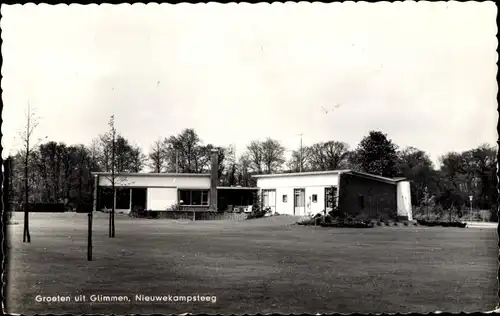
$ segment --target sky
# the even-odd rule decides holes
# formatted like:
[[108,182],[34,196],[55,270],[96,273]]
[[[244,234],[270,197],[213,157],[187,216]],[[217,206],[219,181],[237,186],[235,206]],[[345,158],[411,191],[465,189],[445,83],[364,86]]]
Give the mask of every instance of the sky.
[[426,151],[437,164],[439,156],[447,152],[468,150],[482,143],[496,144],[497,102],[496,5],[492,2],[314,3],[287,3],[266,4],[191,4],[55,5],[1,5],[2,46],[3,156],[14,153],[21,147],[19,133],[24,127],[28,103],[39,119],[33,138],[45,138],[70,144],[89,144],[95,137],[107,131],[109,117],[114,114],[117,131],[147,152],[155,140],[177,134],[186,128],[195,128],[203,142],[224,146],[235,144],[237,155],[241,154],[252,140],[277,139],[290,150],[299,148],[301,133],[304,145],[331,140],[344,141],[353,149],[370,130],[380,130],[401,148],[412,146]]

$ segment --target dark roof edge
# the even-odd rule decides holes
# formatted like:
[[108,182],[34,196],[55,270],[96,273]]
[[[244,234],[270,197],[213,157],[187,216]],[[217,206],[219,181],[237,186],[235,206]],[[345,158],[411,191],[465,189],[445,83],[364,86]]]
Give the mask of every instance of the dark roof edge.
[[[154,177],[210,177],[210,174],[204,173],[198,173],[200,174],[194,173],[126,173],[120,172],[122,173],[116,173],[115,175],[119,177],[126,177],[128,176],[133,177],[137,176]],[[110,172],[91,172],[92,175],[97,176],[97,175],[104,176],[110,176],[113,174]]]
[[396,184],[399,182],[403,181],[407,181],[407,179],[405,178],[400,177],[395,179],[372,174],[358,171],[351,170],[347,172],[344,173],[349,174],[356,176],[372,179],[378,181],[384,182],[392,184]]

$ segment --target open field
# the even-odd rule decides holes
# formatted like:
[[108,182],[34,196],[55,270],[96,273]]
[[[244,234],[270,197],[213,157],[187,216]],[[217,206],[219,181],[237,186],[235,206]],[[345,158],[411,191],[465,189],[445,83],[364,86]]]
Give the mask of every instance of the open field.
[[[245,221],[180,222],[167,220],[131,219],[125,216],[116,216],[116,239],[107,238],[107,217],[98,213],[94,218],[94,262],[86,261],[87,214],[35,214],[30,216],[32,243],[22,244],[22,213],[14,216],[19,225],[9,225],[11,243],[7,303],[8,312],[29,314],[40,313],[103,313],[210,313],[276,313],[379,312],[484,311],[494,309],[497,301],[497,231],[491,228],[379,227],[368,229],[333,229],[292,225],[293,219],[284,216]],[[167,302],[159,303],[135,302],[135,294],[154,295],[208,295],[217,297],[217,302]],[[86,294],[87,302],[36,303],[35,296],[75,295]],[[115,302],[88,303],[91,294],[127,295],[131,302]]]

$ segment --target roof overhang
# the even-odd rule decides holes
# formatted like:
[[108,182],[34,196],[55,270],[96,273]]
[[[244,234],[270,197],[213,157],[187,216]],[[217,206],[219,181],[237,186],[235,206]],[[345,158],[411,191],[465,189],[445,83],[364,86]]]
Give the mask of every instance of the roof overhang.
[[255,187],[232,187],[222,186],[218,186],[217,189],[220,190],[259,190],[259,188]]
[[256,179],[263,178],[287,177],[298,176],[307,176],[322,175],[337,174],[344,173],[349,171],[351,170],[332,170],[328,171],[320,171],[310,172],[290,173],[269,174],[259,175],[252,175],[251,177]]
[[[201,174],[191,173],[115,173],[115,176],[120,177],[210,177],[210,174],[204,174],[206,173]],[[112,176],[112,172],[92,172],[91,174],[95,176],[108,176],[108,177]]]
[[356,176],[374,180],[392,184],[395,184],[402,181],[407,181],[407,179],[401,177],[395,178],[391,178],[385,177],[363,172],[357,171],[350,169],[344,170],[319,171],[313,172],[291,173],[270,174],[260,175],[252,175],[252,177],[257,179],[266,178],[292,177],[295,176],[314,176],[318,175],[341,174],[348,174]]
[[372,174],[358,171],[351,170],[345,173],[360,177],[374,180],[387,183],[393,184],[397,184],[399,182],[404,181],[407,179],[405,178],[390,178]]

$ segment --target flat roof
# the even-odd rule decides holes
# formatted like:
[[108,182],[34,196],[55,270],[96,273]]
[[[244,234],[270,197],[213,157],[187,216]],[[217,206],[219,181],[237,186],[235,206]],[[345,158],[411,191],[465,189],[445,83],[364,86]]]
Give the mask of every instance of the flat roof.
[[400,177],[394,178],[390,178],[372,174],[353,170],[351,169],[340,170],[318,171],[312,172],[290,173],[269,174],[261,175],[253,175],[252,177],[257,179],[262,178],[284,177],[293,176],[308,176],[321,175],[336,174],[340,174],[344,173],[358,176],[372,179],[390,183],[395,183],[406,180],[406,178]]
[[333,174],[337,174],[350,171],[351,170],[331,170],[327,171],[322,171],[306,172],[302,172],[296,173],[298,172],[290,173],[283,173],[271,174],[253,175],[250,177],[257,178],[268,178],[277,177],[298,176],[318,175]]
[[235,186],[237,187],[225,186],[218,186],[217,189],[221,189],[238,190],[258,190],[258,188],[256,187],[243,187]]
[[[122,172],[118,173],[115,173],[116,176],[121,176],[123,177],[128,176],[132,176],[132,177],[136,176],[157,177],[210,177],[210,174],[202,173],[196,174],[198,173],[133,173]],[[111,176],[113,174],[110,172],[92,172],[93,175]]]

